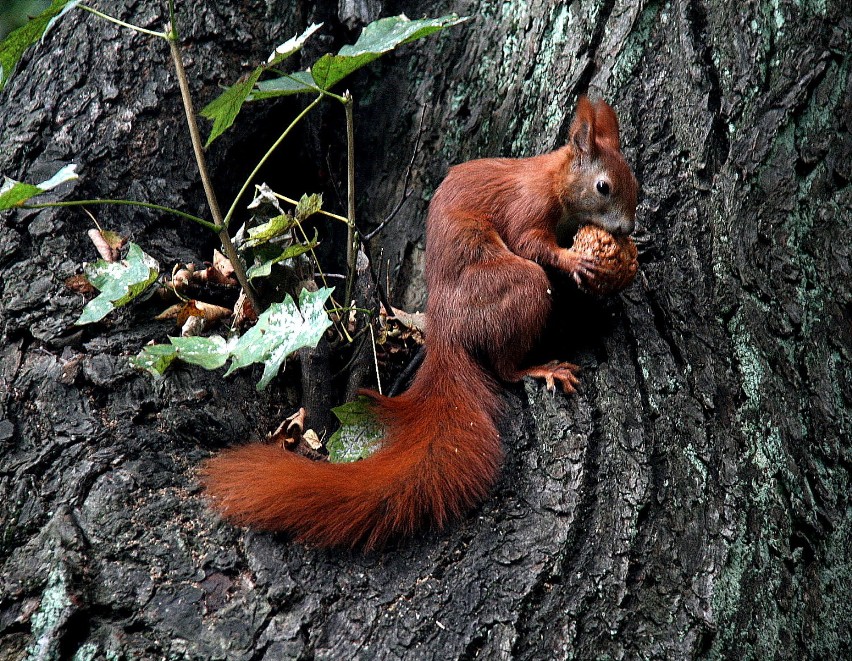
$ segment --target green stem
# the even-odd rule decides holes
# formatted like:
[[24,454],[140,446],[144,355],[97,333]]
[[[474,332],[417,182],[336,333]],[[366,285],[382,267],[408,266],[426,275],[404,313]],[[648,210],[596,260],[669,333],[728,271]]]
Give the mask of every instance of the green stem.
[[[316,213],[329,217],[344,223],[348,223],[348,219],[345,217],[334,213],[319,209]],[[283,200],[295,206],[299,205],[299,202],[286,196],[273,192],[273,195],[279,199]]]
[[169,0],[168,4],[169,12],[169,31],[168,35],[171,41],[172,40],[178,41],[178,35],[176,27],[175,11],[174,6],[174,0]]
[[[257,296],[246,275],[245,270],[223,220],[208,172],[200,135],[190,94],[189,86],[178,44],[173,0],[169,0],[169,13],[170,21],[166,32],[156,32],[120,20],[86,5],[78,4],[80,8],[117,25],[148,35],[165,39],[169,43],[171,55],[176,71],[197,165],[214,224],[180,212],[178,214],[196,221],[218,233],[226,256],[231,262],[235,274],[247,297],[257,313],[261,310]],[[155,205],[147,205],[153,208],[168,209]]]
[[345,105],[347,102],[347,97],[339,95],[323,89],[318,86],[308,84],[304,81],[296,78],[292,75],[278,70],[273,70],[282,77],[290,79],[300,85],[303,85],[322,95],[336,100]]
[[366,315],[371,315],[374,311],[370,309],[366,308],[361,308],[353,306],[351,307],[337,307],[327,308],[327,312],[334,313],[346,312],[353,311],[364,313]]
[[103,19],[123,27],[128,28],[137,32],[164,39],[168,39],[168,35],[169,34],[150,30],[122,21],[86,5],[82,4],[77,4],[78,7],[95,15]]
[[[327,288],[329,287],[327,280],[314,249],[310,247],[310,253],[324,286]],[[335,322],[336,326],[343,336],[345,336],[348,342],[352,342],[352,338],[347,330],[345,321],[341,321],[339,324]],[[301,223],[297,221],[296,225],[301,233],[304,241],[307,246],[311,243]],[[335,307],[331,309],[343,309],[333,296],[329,298]]]
[[149,203],[130,200],[116,199],[93,199],[91,200],[80,200],[20,205],[24,209],[36,209],[54,207],[91,206],[92,205],[118,205],[135,206],[157,210],[179,216],[197,223],[207,228],[215,231],[217,229],[215,225],[206,220],[179,210],[156,204]]
[[[310,248],[310,253],[314,261],[316,268],[325,287],[329,286],[325,275],[323,271],[317,256],[313,248]],[[296,224],[301,234],[305,244],[306,245],[310,246],[311,242],[306,233],[301,223],[297,221]]]
[[262,167],[267,161],[272,154],[288,135],[293,128],[322,100],[323,95],[319,95],[316,99],[303,110],[289,125],[264,155],[252,171],[233,201],[230,208],[225,216],[223,223],[226,228],[228,226],[237,207],[241,199]]

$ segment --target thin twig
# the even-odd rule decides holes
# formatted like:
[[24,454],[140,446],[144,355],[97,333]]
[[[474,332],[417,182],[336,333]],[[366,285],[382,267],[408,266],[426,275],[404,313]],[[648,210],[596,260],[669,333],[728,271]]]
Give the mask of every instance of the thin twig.
[[[348,220],[346,217],[321,209],[315,212],[322,215],[323,215],[348,224]],[[299,204],[299,202],[281,194],[274,192],[272,194],[277,198],[289,203],[295,206]]]
[[363,236],[365,241],[369,241],[385,227],[396,215],[413,192],[408,190],[408,186],[411,174],[418,151],[422,134],[422,130],[426,106],[424,105],[421,114],[415,144],[410,161],[407,167],[403,183],[403,196],[394,208],[379,225],[370,232]]
[[146,29],[120,20],[86,5],[82,4],[77,4],[79,8],[89,12],[103,19],[123,27],[128,28],[134,31],[156,37],[168,39],[167,33],[158,32]]
[[348,89],[344,95],[346,102],[344,106],[346,118],[347,142],[347,212],[348,222],[347,245],[347,261],[349,278],[346,285],[346,303],[349,304],[356,274],[357,248],[357,235],[355,223],[355,165],[354,126],[353,99]]
[[377,382],[377,390],[380,395],[382,394],[382,388],[376,346],[375,334],[372,323],[371,324],[368,319],[368,327],[370,331],[372,349]]
[[[318,273],[324,287],[328,288],[329,285],[314,249],[311,247],[309,251],[313,260]],[[352,339],[346,328],[345,321],[340,321],[338,329],[341,335],[345,337],[350,343]],[[311,242],[308,237],[301,223],[297,221],[296,225],[301,233],[305,244],[309,246]],[[343,309],[331,294],[330,299],[335,308]]]

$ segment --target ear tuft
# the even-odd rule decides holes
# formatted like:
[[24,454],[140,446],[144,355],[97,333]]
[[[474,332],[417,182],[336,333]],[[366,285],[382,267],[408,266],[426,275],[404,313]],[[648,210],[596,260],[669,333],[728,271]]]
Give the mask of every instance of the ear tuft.
[[618,120],[612,107],[602,100],[596,103],[594,110],[594,133],[597,144],[603,148],[618,151],[620,148]]
[[570,142],[579,153],[585,156],[591,155],[594,151],[595,147],[595,110],[591,103],[585,95],[579,97],[576,113],[569,132]]

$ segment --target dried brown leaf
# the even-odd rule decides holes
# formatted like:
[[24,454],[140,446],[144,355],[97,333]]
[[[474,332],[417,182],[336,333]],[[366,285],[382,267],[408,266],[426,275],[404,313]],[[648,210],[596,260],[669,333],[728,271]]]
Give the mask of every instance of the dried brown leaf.
[[258,314],[255,310],[246,296],[244,291],[241,291],[234,308],[234,314],[235,318],[234,323],[238,326],[242,326],[247,323],[252,323],[258,320]]
[[230,260],[223,255],[220,251],[214,250],[213,266],[219,273],[225,277],[231,277],[234,273],[234,269]]
[[194,301],[196,308],[200,311],[203,318],[209,322],[220,320],[230,317],[233,313],[232,309],[221,306],[200,301]]
[[177,319],[185,304],[186,303],[183,302],[172,305],[162,312],[155,317],[156,320]]
[[397,320],[404,326],[421,333],[425,333],[426,325],[426,320],[425,313],[420,312],[410,313],[404,311],[396,308],[392,308],[393,317]]
[[303,406],[295,413],[285,419],[269,437],[270,442],[277,443],[287,449],[294,449],[303,437],[302,435],[304,428],[306,414],[306,410]]
[[191,317],[199,317],[203,319],[204,317],[203,311],[198,306],[197,301],[193,300],[189,300],[183,304],[183,305],[177,316],[177,325],[182,328],[183,328],[187,320]]

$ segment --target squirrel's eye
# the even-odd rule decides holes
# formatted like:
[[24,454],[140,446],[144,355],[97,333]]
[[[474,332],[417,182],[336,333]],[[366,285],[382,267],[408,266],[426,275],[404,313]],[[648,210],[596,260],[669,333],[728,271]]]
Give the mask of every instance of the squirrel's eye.
[[610,187],[608,183],[603,180],[598,180],[596,186],[596,188],[599,194],[603,196],[608,196],[610,192]]

